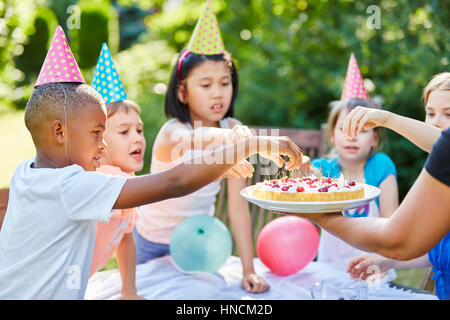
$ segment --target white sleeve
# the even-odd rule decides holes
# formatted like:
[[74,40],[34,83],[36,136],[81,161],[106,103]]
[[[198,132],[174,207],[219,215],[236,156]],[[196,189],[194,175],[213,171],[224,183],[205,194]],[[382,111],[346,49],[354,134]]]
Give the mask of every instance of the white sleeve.
[[61,198],[65,211],[71,220],[95,220],[103,222],[108,222],[110,218],[112,209],[127,179],[124,177],[112,176],[97,172],[85,171],[80,166],[79,170],[73,171],[63,176],[60,182],[60,190]]

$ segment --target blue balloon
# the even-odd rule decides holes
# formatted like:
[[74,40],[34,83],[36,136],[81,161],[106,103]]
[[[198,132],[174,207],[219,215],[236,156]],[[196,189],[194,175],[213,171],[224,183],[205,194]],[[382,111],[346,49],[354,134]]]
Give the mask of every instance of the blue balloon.
[[194,271],[201,271],[215,273],[226,261],[231,254],[232,250],[232,241],[230,233],[225,225],[217,218],[206,215],[196,215],[183,220],[175,229],[172,235],[170,243],[170,253],[174,262],[181,270],[189,272]]

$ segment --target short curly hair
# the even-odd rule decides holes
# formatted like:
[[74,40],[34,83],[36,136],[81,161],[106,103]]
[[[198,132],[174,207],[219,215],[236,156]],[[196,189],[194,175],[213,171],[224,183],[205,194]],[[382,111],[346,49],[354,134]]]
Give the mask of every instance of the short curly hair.
[[76,113],[82,111],[87,104],[93,104],[106,105],[100,94],[89,85],[80,83],[65,83],[50,83],[37,86],[33,92],[26,106],[24,120],[27,128],[33,137],[41,130],[43,124],[49,120],[60,119],[64,119],[64,106],[66,106],[66,116],[69,118]]

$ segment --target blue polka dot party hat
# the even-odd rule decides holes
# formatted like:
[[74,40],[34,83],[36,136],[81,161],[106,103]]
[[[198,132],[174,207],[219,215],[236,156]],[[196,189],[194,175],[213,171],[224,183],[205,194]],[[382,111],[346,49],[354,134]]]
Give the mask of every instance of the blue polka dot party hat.
[[101,94],[106,103],[116,102],[124,100],[127,98],[122,82],[120,81],[118,72],[111,57],[111,54],[106,43],[103,43],[100,55],[97,63],[96,68],[92,82],[92,87]]

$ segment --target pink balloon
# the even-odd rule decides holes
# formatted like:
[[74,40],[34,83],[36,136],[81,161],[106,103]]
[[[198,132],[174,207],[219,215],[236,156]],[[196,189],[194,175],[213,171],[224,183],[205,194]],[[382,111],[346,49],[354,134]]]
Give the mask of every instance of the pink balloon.
[[310,222],[305,219],[298,217],[282,217],[274,220],[267,224],[261,231],[258,237],[257,244],[257,254],[262,263],[274,273],[283,276],[294,274],[301,270],[311,262],[317,254],[319,243],[319,233],[316,227]]

